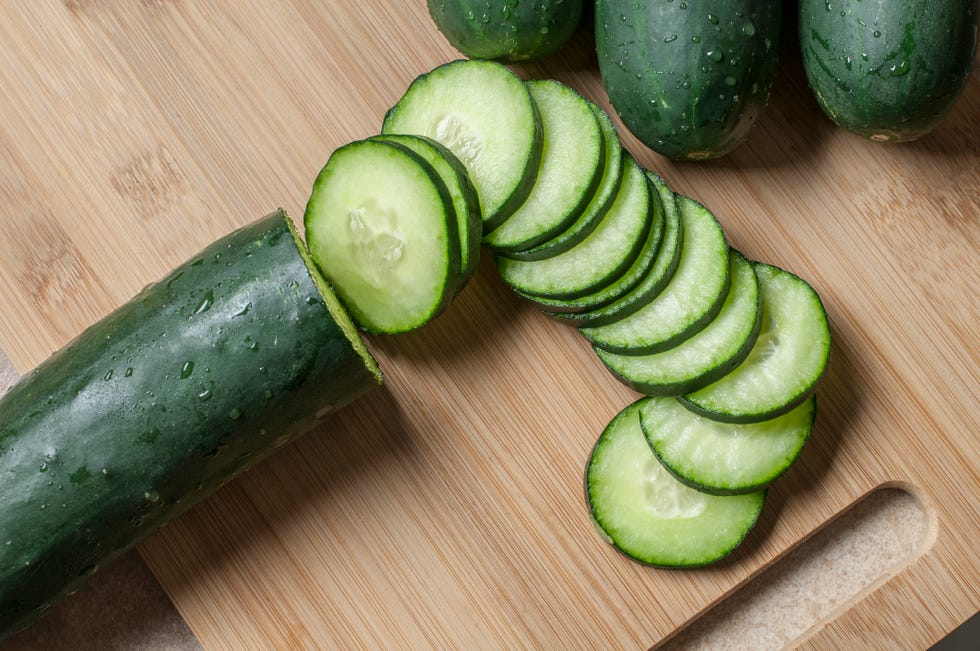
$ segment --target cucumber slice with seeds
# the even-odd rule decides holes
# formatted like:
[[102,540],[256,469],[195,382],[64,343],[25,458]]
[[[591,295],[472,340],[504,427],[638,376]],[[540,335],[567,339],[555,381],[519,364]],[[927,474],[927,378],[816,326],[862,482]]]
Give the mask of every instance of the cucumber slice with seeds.
[[557,256],[536,261],[521,261],[498,257],[498,272],[507,284],[525,294],[554,298],[574,298],[596,291],[624,273],[638,254],[650,225],[650,188],[643,171],[631,156],[627,156],[623,171],[624,177],[615,201],[597,228],[583,241],[571,249]]
[[759,331],[761,306],[758,283],[751,262],[732,248],[730,255],[732,282],[725,302],[717,316],[702,330],[689,339],[670,349],[648,355],[620,355],[596,347],[595,352],[608,369],[621,381],[643,394],[677,396],[706,386],[729,372],[747,356]]
[[441,144],[425,136],[394,134],[384,134],[373,138],[409,148],[432,166],[446,186],[451,198],[458,225],[460,246],[460,279],[456,290],[457,294],[471,279],[477,269],[482,237],[482,219],[478,196],[465,168],[455,155]]
[[706,565],[726,556],[738,546],[755,524],[763,506],[765,491],[732,496],[716,496],[692,489],[674,477],[660,462],[650,447],[641,428],[640,413],[649,398],[644,398],[628,406],[614,418],[600,436],[588,461],[585,477],[586,497],[593,521],[604,539],[630,558],[649,565],[672,567],[686,567]]
[[484,223],[484,232],[489,232],[499,225],[525,201],[533,185],[539,165],[542,148],[540,120],[536,108],[524,82],[503,65],[489,61],[457,60],[440,66],[416,78],[396,105],[389,110],[383,122],[382,133],[426,135],[446,146],[463,162],[479,195]]
[[449,193],[434,169],[419,156],[406,148],[378,140],[361,140],[336,149],[317,178],[305,213],[306,236],[311,256],[358,323],[367,331],[379,333],[401,333],[417,328],[441,313],[452,299],[459,280],[460,248],[457,222]]
[[547,241],[530,249],[518,251],[501,252],[502,256],[525,261],[539,260],[555,256],[575,246],[588,236],[600,222],[608,210],[616,196],[622,177],[622,170],[624,154],[615,126],[607,113],[591,102],[590,106],[597,119],[602,136],[603,150],[603,170],[598,186],[589,203],[578,218],[567,230]]
[[673,398],[657,397],[645,402],[641,412],[641,426],[649,444],[663,465],[681,481],[695,489],[719,495],[730,495],[754,492],[768,486],[786,471],[798,456],[810,434],[816,411],[816,396],[811,396],[807,401],[788,413],[776,418],[758,423],[742,424],[723,423],[696,415]]
[[638,310],[663,290],[675,272],[678,263],[683,242],[683,229],[675,195],[661,178],[647,170],[648,179],[651,183],[652,195],[657,197],[664,216],[664,233],[655,260],[637,285],[625,294],[606,304],[583,311],[572,311],[560,312],[556,310],[548,312],[549,316],[573,326],[582,327],[595,327],[608,324],[631,314]]
[[554,80],[526,81],[528,89],[540,115],[542,131],[542,157],[536,180],[526,201],[498,227],[484,236],[484,242],[498,253],[532,248],[567,229],[578,218],[596,190],[603,168],[603,149],[602,134],[595,114],[586,100],[572,89]]
[[762,303],[762,326],[756,342],[746,359],[727,375],[698,391],[686,394],[680,398],[687,407],[698,413],[720,421],[743,423],[766,420],[788,412],[807,399],[824,373],[829,359],[831,336],[826,313],[818,295],[807,282],[789,272],[772,265],[755,262],[754,267],[759,280]]
[[621,319],[602,326],[580,328],[580,332],[596,346],[614,352],[625,354],[647,354],[668,349],[685,340],[707,325],[719,311],[727,295],[730,280],[727,243],[720,225],[711,212],[692,199],[678,196],[677,200],[684,231],[684,242],[677,268],[664,290],[637,311]]

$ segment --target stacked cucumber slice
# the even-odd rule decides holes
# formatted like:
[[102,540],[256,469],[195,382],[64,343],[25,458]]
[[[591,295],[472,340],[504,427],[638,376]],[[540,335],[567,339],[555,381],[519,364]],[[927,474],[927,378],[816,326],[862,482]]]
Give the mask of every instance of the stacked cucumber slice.
[[575,326],[614,376],[643,395],[615,417],[598,439],[586,469],[586,495],[593,519],[603,537],[630,557],[653,565],[688,566],[711,563],[732,551],[757,521],[767,487],[791,465],[809,436],[816,410],[815,387],[828,365],[830,341],[828,319],[817,293],[802,279],[775,266],[751,260],[729,246],[721,224],[706,206],[676,192],[623,149],[613,122],[601,108],[555,80],[523,81],[501,64],[460,59],[418,77],[385,118],[381,135],[337,149],[318,179],[305,216],[311,253],[364,328],[383,333],[414,329],[440,313],[470,278],[482,242],[494,256],[501,279],[554,320]]

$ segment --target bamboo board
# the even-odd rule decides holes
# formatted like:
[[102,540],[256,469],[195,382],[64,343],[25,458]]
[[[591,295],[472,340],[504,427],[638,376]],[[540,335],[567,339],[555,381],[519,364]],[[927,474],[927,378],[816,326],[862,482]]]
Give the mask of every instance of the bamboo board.
[[[980,84],[974,76],[949,119],[926,139],[898,147],[868,143],[831,126],[811,99],[793,50],[787,46],[770,106],[749,143],[719,162],[676,165],[646,150],[623,131],[624,145],[645,165],[716,212],[732,244],[751,257],[783,266],[811,281],[827,305],[834,336],[831,367],[821,388],[818,424],[799,462],[771,491],[760,524],[734,556],[708,569],[672,573],[638,566],[614,552],[594,533],[582,497],[582,473],[591,445],[611,416],[638,396],[611,379],[576,332],[546,319],[503,287],[489,258],[447,314],[415,334],[369,340],[387,375],[387,386],[342,412],[145,542],[140,551],[206,648],[644,648],[660,642],[819,529],[854,501],[883,485],[905,487],[918,498],[930,516],[930,532],[917,557],[813,632],[807,643],[820,648],[924,648],[980,608],[978,425],[977,256],[980,233]],[[415,76],[459,55],[433,29],[422,2],[272,0],[239,2],[53,0],[0,3],[0,347],[24,373],[83,329],[213,239],[279,206],[300,217],[313,178],[335,146],[377,132],[382,116]],[[558,58],[517,68],[522,77],[556,77],[610,110],[597,73],[591,39],[586,28]]]

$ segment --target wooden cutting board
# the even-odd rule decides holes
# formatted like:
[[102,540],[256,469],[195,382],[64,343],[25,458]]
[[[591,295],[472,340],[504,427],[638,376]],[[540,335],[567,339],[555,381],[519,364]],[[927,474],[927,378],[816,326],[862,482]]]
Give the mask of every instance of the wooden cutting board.
[[[789,37],[774,94],[749,143],[721,161],[676,165],[645,149],[623,131],[624,143],[640,162],[715,211],[733,245],[755,259],[775,263],[808,278],[826,302],[834,335],[832,364],[819,393],[821,408],[814,434],[797,465],[772,489],[761,523],[738,552],[714,568],[668,572],[639,566],[614,552],[593,532],[582,496],[582,469],[596,436],[616,412],[638,396],[611,379],[576,332],[546,319],[503,287],[487,255],[474,281],[445,315],[414,335],[369,340],[387,375],[388,384],[240,479],[141,545],[142,554],[203,644],[211,648],[642,648],[657,643],[812,534],[860,497],[884,485],[906,487],[929,513],[930,531],[917,556],[815,632],[809,643],[818,648],[923,648],[980,608],[978,424],[978,245],[980,234],[980,83],[974,76],[949,119],[929,137],[906,145],[871,144],[830,125],[810,96]],[[435,32],[422,2],[352,1],[31,0],[0,3],[0,345],[22,373],[209,241],[281,205],[299,218],[315,175],[336,146],[377,132],[383,115],[415,76],[459,55]],[[597,72],[588,26],[558,58],[516,68],[523,77],[556,77],[609,109]]]

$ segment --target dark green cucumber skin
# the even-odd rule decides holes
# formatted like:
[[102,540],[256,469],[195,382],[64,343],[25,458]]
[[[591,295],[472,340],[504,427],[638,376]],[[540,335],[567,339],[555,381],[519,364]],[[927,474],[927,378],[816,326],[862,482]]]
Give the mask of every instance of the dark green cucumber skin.
[[478,59],[486,59],[509,63],[541,59],[556,53],[570,38],[582,22],[584,0],[541,0],[518,2],[514,0],[482,0],[478,2],[465,0],[428,0],[428,10],[433,21],[452,46],[468,57]]
[[777,70],[781,20],[781,0],[706,0],[695,2],[597,0],[595,7],[595,31],[599,70],[610,100],[626,127],[645,145],[671,159],[698,160],[722,157],[744,141],[763,111]]
[[24,626],[107,561],[126,550],[282,444],[313,427],[318,419],[377,385],[380,377],[368,369],[327,309],[299,253],[285,215],[279,211],[222,238],[86,330],[17,383],[0,400],[0,638]]
[[823,0],[800,0],[798,21],[801,55],[808,82],[823,111],[837,124],[863,137],[881,141],[906,141],[918,138],[935,128],[955,103],[971,73],[976,45],[976,0],[868,0],[831,5]]

